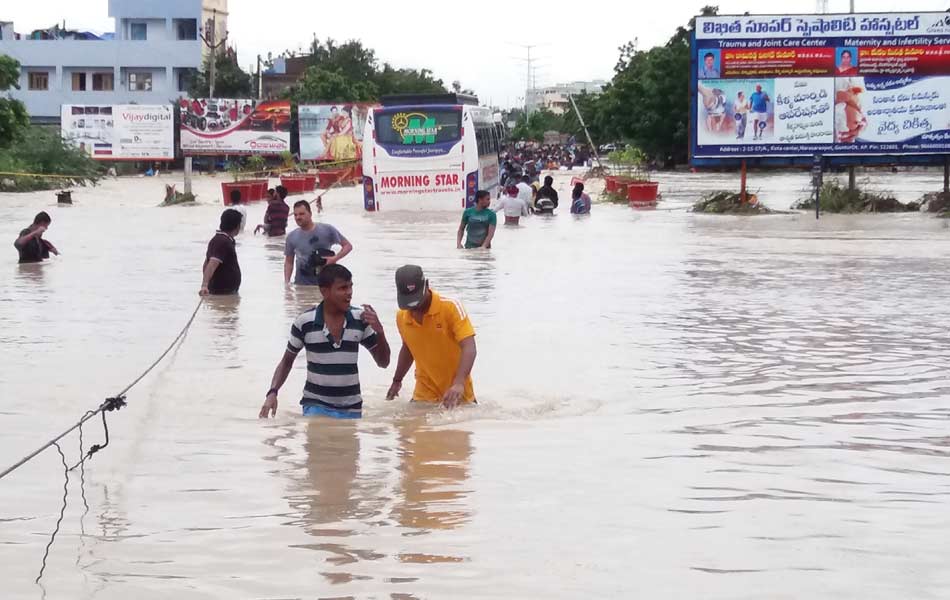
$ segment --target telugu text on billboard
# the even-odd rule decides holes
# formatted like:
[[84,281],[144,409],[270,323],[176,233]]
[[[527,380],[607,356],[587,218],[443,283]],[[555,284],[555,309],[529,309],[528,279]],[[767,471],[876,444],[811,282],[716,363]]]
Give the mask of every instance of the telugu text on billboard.
[[950,16],[946,13],[893,13],[881,14],[774,16],[726,16],[697,18],[691,75],[695,97],[692,127],[692,156],[698,158],[735,158],[764,156],[950,154]]
[[361,159],[363,139],[368,114],[374,105],[368,104],[325,104],[321,105],[298,105],[298,113],[301,160],[326,161],[341,161]]
[[181,118],[181,149],[186,154],[225,155],[255,154],[276,155],[290,150],[290,133],[291,109],[289,101],[267,101],[259,103],[249,99],[181,99],[179,103]]
[[147,160],[162,161],[174,159],[174,123],[171,105],[62,105],[61,122],[63,138],[95,159],[102,160]]

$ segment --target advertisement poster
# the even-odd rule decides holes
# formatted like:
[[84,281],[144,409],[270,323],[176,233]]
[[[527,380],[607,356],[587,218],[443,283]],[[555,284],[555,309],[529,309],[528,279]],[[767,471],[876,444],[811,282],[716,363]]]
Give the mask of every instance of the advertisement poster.
[[109,105],[63,105],[61,109],[61,129],[63,139],[75,146],[93,158],[107,160],[114,160],[114,134],[113,107]]
[[114,128],[113,145],[116,158],[132,160],[174,160],[174,119],[171,105],[120,105],[113,107]]
[[64,139],[87,153],[93,158],[101,160],[148,160],[161,161],[174,159],[174,123],[171,105],[63,105],[61,113],[62,134]]
[[697,17],[691,78],[694,92],[691,131],[693,158],[732,158],[768,156],[950,154],[950,19],[946,13],[892,13],[886,14]]
[[361,159],[362,154],[362,144],[368,113],[376,105],[368,104],[326,104],[322,105],[299,105],[298,112],[301,160],[338,161]]
[[181,149],[185,154],[226,155],[254,154],[275,155],[290,150],[290,133],[291,109],[289,101],[267,101],[259,103],[255,100],[212,99],[181,99],[179,103],[181,118]]

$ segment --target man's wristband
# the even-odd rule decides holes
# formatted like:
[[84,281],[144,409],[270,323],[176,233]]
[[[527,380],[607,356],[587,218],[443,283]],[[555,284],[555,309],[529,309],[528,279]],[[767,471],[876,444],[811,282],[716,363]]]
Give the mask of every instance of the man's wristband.
[[268,396],[272,394],[277,395],[279,390],[276,388],[272,388],[267,391],[266,396]]

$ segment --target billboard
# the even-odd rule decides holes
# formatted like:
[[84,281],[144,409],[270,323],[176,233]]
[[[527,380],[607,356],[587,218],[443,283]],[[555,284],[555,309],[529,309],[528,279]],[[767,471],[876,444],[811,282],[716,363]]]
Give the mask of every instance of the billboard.
[[695,158],[795,157],[820,154],[830,156],[950,154],[950,16],[946,13],[891,13],[873,14],[697,17],[692,53],[691,155]]
[[369,104],[323,104],[321,105],[298,105],[298,114],[300,141],[301,160],[332,161],[361,159],[363,137],[369,111],[377,105]]
[[289,101],[267,101],[259,103],[253,99],[180,99],[179,104],[181,119],[180,145],[183,153],[190,155],[200,154],[215,155],[264,154],[275,155],[290,150],[291,105]]
[[61,109],[61,126],[63,138],[97,160],[174,160],[174,127],[172,107],[168,105],[63,105]]

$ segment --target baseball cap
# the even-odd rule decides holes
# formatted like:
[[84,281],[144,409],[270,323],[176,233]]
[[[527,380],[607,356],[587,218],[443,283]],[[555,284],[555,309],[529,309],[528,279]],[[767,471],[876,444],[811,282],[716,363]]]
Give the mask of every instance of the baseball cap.
[[397,291],[397,301],[400,309],[407,310],[418,307],[424,298],[426,287],[426,280],[422,268],[416,265],[405,265],[396,270],[395,279]]

